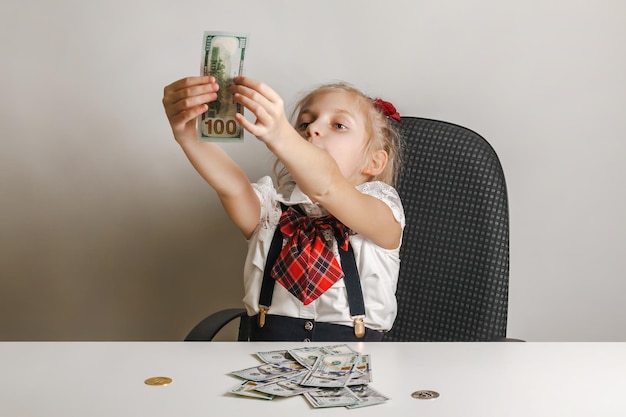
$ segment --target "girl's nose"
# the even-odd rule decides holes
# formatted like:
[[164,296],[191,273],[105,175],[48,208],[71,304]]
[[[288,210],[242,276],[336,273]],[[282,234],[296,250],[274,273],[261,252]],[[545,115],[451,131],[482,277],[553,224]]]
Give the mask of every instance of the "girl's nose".
[[321,135],[321,130],[318,123],[310,123],[307,127],[307,136],[310,138],[317,137]]

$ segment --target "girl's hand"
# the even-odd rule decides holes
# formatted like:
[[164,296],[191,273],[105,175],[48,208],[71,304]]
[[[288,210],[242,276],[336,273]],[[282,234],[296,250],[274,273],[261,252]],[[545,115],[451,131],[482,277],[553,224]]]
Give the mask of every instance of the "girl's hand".
[[200,115],[208,110],[207,103],[217,100],[217,93],[219,86],[216,82],[214,77],[210,76],[199,76],[197,77],[189,77],[181,79],[165,87],[162,102],[176,141],[195,139],[197,136],[197,131],[196,118]]
[[289,123],[285,114],[284,103],[281,97],[267,85],[259,81],[243,76],[235,77],[231,90],[234,94],[234,100],[241,104],[255,115],[256,119],[255,123],[248,121],[240,114],[234,115],[243,128],[268,145],[283,137],[285,132],[293,129]]

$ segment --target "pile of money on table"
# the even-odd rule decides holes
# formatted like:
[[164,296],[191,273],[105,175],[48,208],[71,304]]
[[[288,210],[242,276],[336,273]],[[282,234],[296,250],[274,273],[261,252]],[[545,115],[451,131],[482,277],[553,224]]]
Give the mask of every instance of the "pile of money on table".
[[245,380],[229,391],[234,394],[270,400],[276,397],[290,397],[302,394],[314,408],[331,407],[339,407],[356,408],[385,402],[388,398],[367,385],[372,381],[372,373],[370,355],[357,353],[346,344],[331,346],[311,347],[256,353],[257,358],[264,364],[230,373]]

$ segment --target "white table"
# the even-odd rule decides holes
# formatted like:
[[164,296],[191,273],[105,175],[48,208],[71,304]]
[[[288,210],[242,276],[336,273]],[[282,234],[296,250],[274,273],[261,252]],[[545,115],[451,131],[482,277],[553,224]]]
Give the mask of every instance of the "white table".
[[[370,385],[392,399],[385,404],[351,410],[343,408],[312,409],[302,396],[267,401],[234,396],[226,392],[239,381],[227,372],[256,365],[255,352],[299,347],[303,343],[171,342],[4,342],[0,344],[0,417],[168,416],[294,416],[309,415],[454,417],[513,416],[535,417],[540,416],[626,416],[626,343],[368,343],[348,344],[354,349],[371,355],[374,380]],[[173,378],[171,385],[159,387],[146,386],[143,380],[155,376],[165,376]],[[436,390],[441,396],[433,400],[418,400],[411,397],[412,392],[423,389]]]

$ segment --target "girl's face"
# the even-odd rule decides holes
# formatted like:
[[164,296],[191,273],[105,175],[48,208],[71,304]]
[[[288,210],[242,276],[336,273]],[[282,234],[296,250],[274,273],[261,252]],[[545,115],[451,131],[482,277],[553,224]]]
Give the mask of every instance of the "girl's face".
[[336,162],[344,177],[354,185],[358,185],[368,180],[369,176],[362,172],[365,159],[366,132],[364,117],[355,100],[349,93],[340,90],[336,91],[319,92],[300,112],[295,127],[302,137],[314,145],[328,152]]

